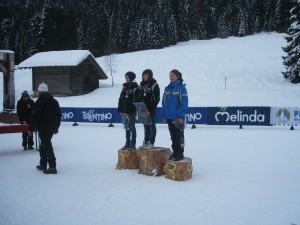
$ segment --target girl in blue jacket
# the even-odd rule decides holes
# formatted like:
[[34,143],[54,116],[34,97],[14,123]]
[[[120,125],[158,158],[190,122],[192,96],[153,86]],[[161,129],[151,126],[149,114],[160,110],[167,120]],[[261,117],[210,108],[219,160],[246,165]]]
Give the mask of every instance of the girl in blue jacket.
[[183,84],[182,74],[177,70],[172,70],[169,75],[171,83],[165,88],[162,101],[162,115],[164,122],[168,124],[168,126],[172,142],[173,154],[168,159],[175,161],[181,161],[184,157],[184,121],[186,112],[188,108],[188,96],[185,84]]

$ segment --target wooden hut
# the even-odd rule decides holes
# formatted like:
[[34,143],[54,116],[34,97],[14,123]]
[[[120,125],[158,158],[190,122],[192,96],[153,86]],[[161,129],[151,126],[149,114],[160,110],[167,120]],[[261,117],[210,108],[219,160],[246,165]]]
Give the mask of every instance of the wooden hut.
[[49,92],[55,96],[69,96],[86,94],[98,88],[99,88],[99,79],[107,79],[107,76],[96,61],[92,54],[86,50],[70,50],[68,51],[55,51],[38,53],[24,61],[18,66],[18,69],[27,68],[32,68],[32,84],[33,92],[37,95],[37,90],[40,83],[45,82],[48,86]]

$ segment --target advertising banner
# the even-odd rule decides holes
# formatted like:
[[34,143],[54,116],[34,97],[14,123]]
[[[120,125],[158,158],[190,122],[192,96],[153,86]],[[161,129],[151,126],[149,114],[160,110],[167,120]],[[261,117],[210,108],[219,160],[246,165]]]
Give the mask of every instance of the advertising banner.
[[[300,107],[223,107],[189,107],[184,121],[188,124],[226,125],[254,125],[259,126],[282,125],[300,125]],[[62,121],[69,122],[79,122],[102,123],[121,123],[122,120],[116,108],[83,108],[61,107],[62,115]],[[162,123],[161,109],[159,106],[156,113],[156,123]]]
[[271,124],[274,125],[300,125],[300,107],[272,107],[271,110]]
[[208,107],[207,114],[207,124],[210,125],[248,125],[265,126],[269,126],[270,124],[270,107]]
[[[83,108],[61,107],[62,115],[62,121],[67,122],[80,122],[101,123],[121,123],[122,119],[117,110],[117,108]],[[203,107],[190,107],[187,112],[185,119],[186,123],[191,124],[207,124],[207,108]],[[156,123],[162,123],[163,119],[161,115],[161,109],[162,108],[158,107],[156,113]]]

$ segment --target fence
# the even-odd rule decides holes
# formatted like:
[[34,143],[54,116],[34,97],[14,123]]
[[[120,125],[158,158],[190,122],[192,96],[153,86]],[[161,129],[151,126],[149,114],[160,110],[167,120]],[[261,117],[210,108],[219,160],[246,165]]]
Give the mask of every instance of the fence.
[[[186,124],[225,125],[251,125],[260,126],[283,125],[300,125],[300,107],[189,107],[189,108],[185,117]],[[69,122],[106,123],[121,123],[121,117],[116,108],[83,108],[61,107],[62,115],[62,121]],[[162,123],[161,108],[158,108],[156,114],[156,119],[157,123]]]

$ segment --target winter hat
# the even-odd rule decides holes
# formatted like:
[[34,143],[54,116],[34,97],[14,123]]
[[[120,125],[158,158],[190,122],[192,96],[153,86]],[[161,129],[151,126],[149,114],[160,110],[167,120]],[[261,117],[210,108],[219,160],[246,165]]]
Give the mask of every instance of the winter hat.
[[130,71],[126,73],[125,76],[128,76],[130,80],[131,81],[132,81],[136,78],[136,74],[134,72]]
[[28,90],[26,90],[22,92],[21,96],[24,97],[29,97],[29,95],[27,91]]
[[40,84],[38,88],[38,91],[41,92],[48,92],[48,87],[44,82]]

